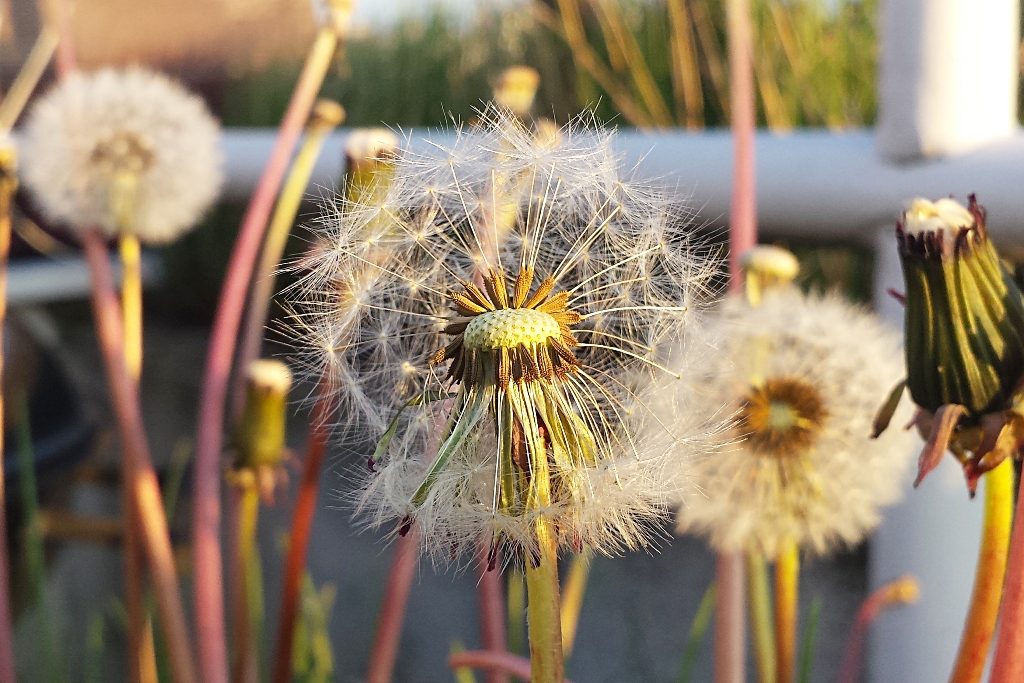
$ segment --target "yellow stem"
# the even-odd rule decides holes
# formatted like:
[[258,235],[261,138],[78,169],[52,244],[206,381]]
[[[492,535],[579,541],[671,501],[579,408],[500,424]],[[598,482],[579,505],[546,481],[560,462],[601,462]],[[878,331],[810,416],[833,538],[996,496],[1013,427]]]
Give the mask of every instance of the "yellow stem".
[[[336,126],[336,122],[315,116],[307,125],[305,138],[282,186],[265,238],[259,260],[253,275],[253,283],[249,296],[249,305],[244,330],[240,339],[240,350],[236,372],[246,373],[249,363],[260,356],[264,328],[275,283],[275,272],[283,256],[285,247],[317,160],[328,136]],[[243,398],[239,384],[238,395],[231,397],[236,410],[241,410]]]
[[785,542],[776,560],[775,567],[775,623],[777,683],[793,683],[795,676],[795,663],[798,611],[799,581],[799,553],[796,544],[790,539]]
[[984,476],[985,506],[982,536],[972,597],[959,649],[949,683],[977,683],[981,679],[998,615],[1002,594],[1014,504],[1014,470],[1012,460],[1008,458]]
[[[531,664],[531,683],[564,683],[564,660],[562,644],[558,571],[557,532],[552,520],[542,513],[537,516],[534,528],[537,542],[537,557],[528,557],[526,563],[526,578],[528,594],[528,618]],[[546,448],[541,444],[535,444],[531,451],[532,473],[527,505],[532,510],[544,510],[551,505],[550,479]]]
[[[157,678],[156,661],[151,616],[145,613],[144,600],[144,574],[145,560],[142,547],[138,540],[138,522],[134,506],[126,499],[130,492],[126,489],[125,520],[125,562],[135,566],[126,572],[128,578],[124,589],[132,595],[127,599],[133,610],[140,611],[135,617],[142,632],[134,634],[135,647],[133,667],[138,667],[139,683],[155,683]],[[124,343],[125,365],[132,379],[138,383],[141,374],[142,354],[142,293],[140,244],[135,236],[126,234],[119,239],[119,248],[122,264],[122,313],[124,329]]]
[[562,597],[561,613],[560,617],[561,625],[563,651],[565,658],[571,655],[578,626],[581,609],[589,575],[592,553],[588,548],[575,555],[567,576]]
[[137,382],[141,376],[143,335],[142,312],[142,284],[140,243],[134,235],[126,234],[119,239],[119,246],[123,272],[121,293],[124,336],[125,365],[131,377]]
[[259,511],[259,488],[254,480],[243,484],[238,511],[236,548],[237,552],[237,583],[235,587],[234,652],[235,662],[233,679],[235,683],[243,683],[258,679],[255,665],[252,615],[249,606],[249,597],[252,585],[256,578],[251,574],[254,567],[253,558]]

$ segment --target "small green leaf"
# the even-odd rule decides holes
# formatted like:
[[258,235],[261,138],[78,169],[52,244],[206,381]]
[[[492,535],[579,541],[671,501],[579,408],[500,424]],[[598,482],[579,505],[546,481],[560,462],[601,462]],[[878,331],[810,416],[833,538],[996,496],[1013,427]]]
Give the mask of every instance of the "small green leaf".
[[817,627],[822,605],[820,597],[816,596],[813,600],[810,609],[802,640],[800,657],[797,675],[797,683],[810,683]]
[[379,441],[373,454],[372,459],[375,461],[381,458],[387,450],[397,430],[402,413],[408,408],[449,398],[454,396],[442,391],[427,391],[412,398],[401,408],[395,416],[384,434]]
[[716,583],[712,582],[705,591],[692,623],[686,648],[684,652],[678,682],[683,683],[689,683],[693,669],[696,663],[701,645],[714,613],[717,597],[717,590]]
[[888,427],[902,397],[908,381],[904,379],[897,384],[891,391],[884,403],[877,412],[873,422],[871,438],[877,438]]
[[492,390],[479,387],[469,393],[467,404],[459,415],[451,429],[450,433],[438,449],[438,453],[423,482],[414,494],[412,501],[414,506],[419,507],[424,503],[436,478],[445,467],[469,435],[471,431],[482,418],[489,406]]

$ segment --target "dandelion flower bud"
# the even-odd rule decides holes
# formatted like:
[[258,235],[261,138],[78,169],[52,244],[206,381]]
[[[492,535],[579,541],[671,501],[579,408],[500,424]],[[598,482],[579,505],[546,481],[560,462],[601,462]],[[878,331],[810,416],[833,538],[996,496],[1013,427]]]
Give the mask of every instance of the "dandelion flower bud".
[[493,97],[496,104],[509,110],[520,118],[528,116],[533,105],[540,79],[539,73],[533,68],[526,66],[512,66],[505,70],[498,79],[493,92]]
[[[1010,273],[1005,269],[988,237],[985,225],[985,211],[971,194],[967,208],[950,199],[912,201],[895,228],[906,286],[905,340],[908,388],[915,403],[922,409],[915,422],[928,442],[919,462],[918,484],[939,462],[948,445],[964,465],[971,492],[979,476],[1003,460],[1024,438],[1024,417],[1014,406],[1017,400],[1014,393],[1024,373],[1024,300]],[[881,428],[888,420],[882,415]]]
[[[555,528],[559,545],[608,551],[645,544],[676,482],[666,464],[682,442],[697,443],[701,432],[685,415],[667,424],[651,419],[644,387],[666,371],[660,360],[665,341],[683,335],[712,271],[699,249],[684,212],[648,185],[623,176],[608,133],[581,123],[564,131],[557,147],[545,147],[508,110],[493,108],[483,113],[481,127],[458,133],[450,145],[397,153],[384,194],[345,201],[328,221],[326,243],[332,245],[293,290],[303,325],[298,332],[309,349],[306,365],[330,373],[345,420],[338,428],[353,448],[371,434],[378,441],[354,501],[367,522],[401,530],[416,522],[426,551],[444,562],[482,541],[533,558],[538,551],[537,527]],[[495,223],[496,196],[514,210],[515,218],[500,232]]]
[[766,289],[789,285],[795,279],[799,272],[799,263],[795,256],[786,249],[772,245],[759,245],[749,250],[742,255],[740,261],[746,276],[746,284],[748,299],[754,305],[759,305],[763,293]]
[[783,290],[754,308],[739,298],[728,298],[707,322],[706,337],[712,357],[682,370],[682,380],[659,393],[657,406],[666,422],[690,412],[709,421],[722,409],[735,416],[731,428],[719,435],[719,452],[696,462],[689,470],[696,492],[684,498],[678,512],[678,530],[707,536],[716,549],[729,552],[756,547],[773,559],[787,540],[810,552],[822,554],[837,546],[857,544],[880,520],[880,508],[898,499],[904,474],[913,456],[913,436],[898,429],[875,441],[870,438],[871,416],[878,402],[902,375],[898,335],[873,317],[834,297],[805,296],[795,290]]
[[90,74],[74,73],[39,100],[31,109],[23,144],[23,178],[49,219],[82,229],[99,227],[110,236],[130,233],[146,244],[169,243],[194,226],[218,195],[222,179],[219,127],[200,99],[162,75],[141,68],[107,69]]
[[292,374],[285,364],[278,360],[260,359],[250,363],[247,379],[245,407],[236,432],[235,445],[237,450],[236,467],[244,468],[273,467],[279,464],[285,449],[285,434],[287,399],[292,383]]
[[400,145],[398,137],[394,132],[386,128],[360,128],[351,132],[345,142],[345,153],[348,166],[350,171],[359,172],[372,169],[381,161],[392,159],[396,156]]

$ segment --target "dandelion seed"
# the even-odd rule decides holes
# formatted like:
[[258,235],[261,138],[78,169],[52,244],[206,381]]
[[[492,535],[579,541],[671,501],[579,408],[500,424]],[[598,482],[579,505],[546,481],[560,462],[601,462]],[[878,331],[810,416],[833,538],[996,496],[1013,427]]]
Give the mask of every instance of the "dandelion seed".
[[[378,443],[375,454],[358,465],[364,482],[355,497],[358,510],[372,525],[419,526],[425,549],[441,562],[450,562],[452,550],[499,543],[525,559],[538,556],[538,523],[549,522],[559,546],[580,548],[584,544],[606,552],[645,544],[675,485],[668,459],[704,436],[699,426],[684,415],[663,426],[648,411],[646,386],[665,371],[660,355],[667,341],[685,336],[714,267],[677,204],[650,186],[623,175],[608,133],[582,122],[563,130],[556,143],[540,141],[512,115],[495,107],[482,114],[482,127],[457,131],[454,143],[417,154],[404,150],[394,161],[387,189],[338,206],[325,221],[324,242],[309,272],[292,293],[298,301],[300,336],[313,345],[304,365],[329,371],[335,380],[344,423],[338,427],[350,447],[369,436]],[[329,340],[344,353],[325,354],[317,340]]]
[[712,349],[708,361],[683,368],[683,381],[672,384],[657,404],[667,418],[690,410],[709,420],[721,408],[735,415],[731,429],[720,434],[719,452],[697,462],[691,471],[698,492],[685,497],[678,513],[678,531],[706,535],[721,552],[756,549],[773,559],[787,541],[819,554],[841,545],[857,544],[880,520],[879,508],[897,500],[913,452],[914,438],[904,430],[893,430],[877,441],[870,438],[872,417],[877,404],[903,373],[898,335],[871,316],[834,297],[805,296],[794,290],[767,291],[761,306],[755,307],[737,298],[727,299],[708,323],[707,340]]
[[131,234],[147,244],[169,243],[195,224],[218,196],[222,178],[219,127],[201,100],[164,76],[138,67],[121,70],[107,68],[91,74],[74,73],[34,104],[27,123],[23,145],[23,177],[49,219],[80,229],[100,228],[111,236]]

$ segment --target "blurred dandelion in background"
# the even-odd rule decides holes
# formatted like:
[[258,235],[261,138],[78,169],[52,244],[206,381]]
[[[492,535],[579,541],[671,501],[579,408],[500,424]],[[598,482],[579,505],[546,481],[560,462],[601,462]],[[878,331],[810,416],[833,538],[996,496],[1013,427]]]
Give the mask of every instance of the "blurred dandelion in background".
[[133,235],[145,244],[169,243],[196,224],[218,195],[222,180],[219,124],[211,116],[202,100],[162,75],[139,67],[120,70],[107,68],[91,74],[74,73],[40,99],[31,109],[23,143],[23,178],[48,219],[80,229],[98,228],[110,236]]
[[698,491],[687,496],[678,511],[678,530],[707,536],[717,549],[728,552],[755,548],[772,560],[789,542],[816,554],[857,543],[880,522],[880,507],[897,501],[913,453],[914,436],[898,428],[873,441],[871,418],[879,402],[903,375],[899,335],[871,315],[834,296],[803,295],[793,288],[765,292],[760,307],[736,297],[725,300],[707,324],[708,361],[683,368],[678,393],[659,396],[664,411],[690,411],[707,416],[723,408],[734,415],[732,429],[722,434],[721,451],[697,462],[692,469]]

